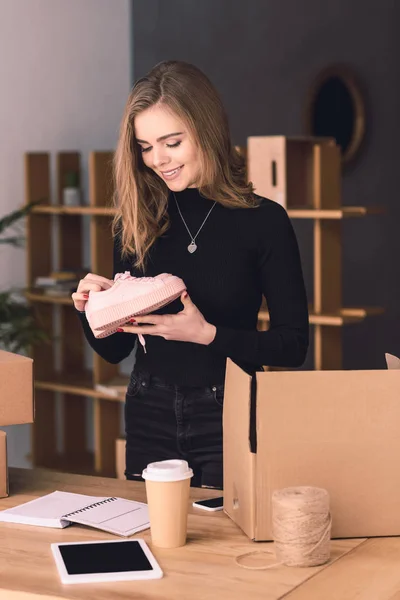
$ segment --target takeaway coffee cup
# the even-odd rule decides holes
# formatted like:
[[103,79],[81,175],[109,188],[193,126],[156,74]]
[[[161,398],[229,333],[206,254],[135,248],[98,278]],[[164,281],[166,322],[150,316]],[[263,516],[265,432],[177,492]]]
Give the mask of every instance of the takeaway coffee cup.
[[172,459],[148,464],[142,475],[145,480],[146,486],[147,501],[149,510],[152,543],[156,546],[163,548],[173,548],[185,545],[187,532],[187,522],[190,482],[193,472],[189,467],[187,461]]

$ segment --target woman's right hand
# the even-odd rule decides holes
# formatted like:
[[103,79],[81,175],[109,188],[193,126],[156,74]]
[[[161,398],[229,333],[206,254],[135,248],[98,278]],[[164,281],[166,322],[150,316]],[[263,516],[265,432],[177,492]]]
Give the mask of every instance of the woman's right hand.
[[95,274],[89,273],[79,282],[77,289],[72,295],[73,302],[76,309],[81,312],[85,311],[85,306],[89,296],[89,291],[103,291],[109,289],[113,285],[114,281]]

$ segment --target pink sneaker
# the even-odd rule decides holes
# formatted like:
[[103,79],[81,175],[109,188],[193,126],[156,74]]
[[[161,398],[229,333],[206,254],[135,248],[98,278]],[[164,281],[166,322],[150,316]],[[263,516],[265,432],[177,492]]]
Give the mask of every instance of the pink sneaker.
[[[152,277],[131,277],[129,270],[124,273],[119,273],[115,275],[113,286],[107,290],[99,292],[90,291],[88,300],[85,307],[86,316],[93,333],[96,338],[106,337],[116,332],[118,327],[136,315],[143,314],[149,314],[177,299],[186,288],[184,282],[178,277],[165,273]],[[145,346],[143,335],[139,334],[139,341]]]

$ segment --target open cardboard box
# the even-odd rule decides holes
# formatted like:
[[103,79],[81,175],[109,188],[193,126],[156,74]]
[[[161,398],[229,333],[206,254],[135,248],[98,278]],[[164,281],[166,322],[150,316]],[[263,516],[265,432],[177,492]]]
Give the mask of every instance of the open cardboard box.
[[0,426],[14,425],[19,424],[32,423],[34,419],[33,369],[33,359],[16,354],[0,350]]
[[8,496],[8,477],[7,458],[6,437],[6,433],[0,429],[0,498]]
[[249,537],[256,541],[272,540],[271,517],[271,496],[273,491],[284,487],[305,485],[325,488],[329,492],[332,518],[332,538],[400,535],[400,360],[387,355],[388,370],[342,371],[299,371],[259,372],[252,378],[228,358],[226,374],[223,423],[224,431],[224,510]]

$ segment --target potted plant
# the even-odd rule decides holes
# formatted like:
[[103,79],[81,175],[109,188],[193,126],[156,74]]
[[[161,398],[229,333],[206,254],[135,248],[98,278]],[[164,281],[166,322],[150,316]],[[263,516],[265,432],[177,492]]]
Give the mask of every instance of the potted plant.
[[[36,321],[31,307],[26,301],[23,290],[15,288],[5,290],[0,290],[0,346],[5,350],[18,353],[28,350],[30,346],[46,341],[47,337],[44,331],[40,329]],[[19,248],[23,247],[25,239],[20,230],[21,221],[36,203],[30,203],[22,208],[12,212],[0,219],[0,244],[7,244]]]

